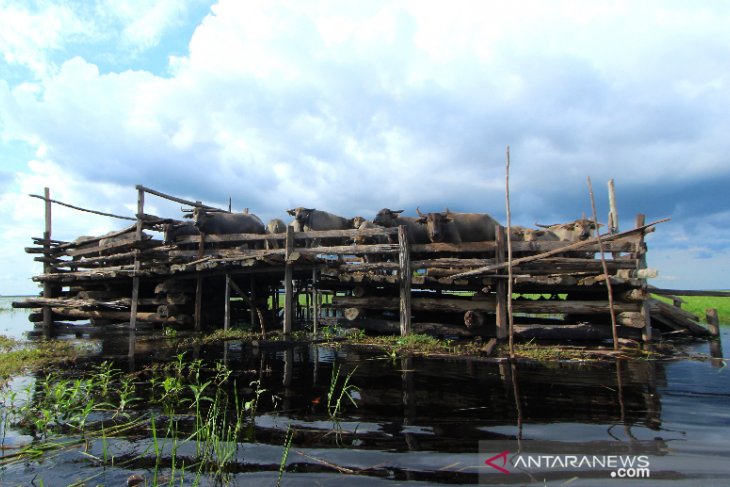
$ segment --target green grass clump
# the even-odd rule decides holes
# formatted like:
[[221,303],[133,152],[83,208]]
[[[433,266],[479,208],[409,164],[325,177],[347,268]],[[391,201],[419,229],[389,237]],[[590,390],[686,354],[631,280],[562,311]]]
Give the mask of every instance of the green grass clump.
[[38,370],[53,364],[58,364],[75,360],[79,352],[69,343],[51,340],[36,342],[32,344],[23,344],[11,338],[0,336],[0,378],[5,378],[25,372]]

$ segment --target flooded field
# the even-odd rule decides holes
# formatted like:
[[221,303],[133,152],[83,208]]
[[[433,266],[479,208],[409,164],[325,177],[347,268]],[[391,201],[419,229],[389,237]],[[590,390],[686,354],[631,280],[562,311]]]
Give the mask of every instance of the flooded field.
[[[86,353],[73,367],[12,378],[2,396],[2,459],[0,463],[0,485],[64,486],[69,485],[401,485],[471,484],[546,485],[730,485],[730,375],[722,360],[614,360],[598,363],[571,361],[515,364],[477,359],[431,359],[345,346],[336,349],[326,345],[230,342],[186,347],[186,339],[137,335],[136,356],[129,358],[127,335],[119,331],[100,336],[65,337],[84,346]],[[0,312],[0,334],[18,337],[30,328],[25,312]],[[686,347],[694,354],[707,354],[706,342]],[[727,351],[730,328],[724,325],[722,338]]]

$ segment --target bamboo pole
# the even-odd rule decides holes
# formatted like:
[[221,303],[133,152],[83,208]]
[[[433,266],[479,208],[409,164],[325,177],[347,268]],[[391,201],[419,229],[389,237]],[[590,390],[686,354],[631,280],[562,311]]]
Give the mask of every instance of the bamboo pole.
[[86,212],[103,216],[114,218],[127,220],[135,222],[136,218],[124,216],[117,215],[83,208],[72,205],[59,201],[50,199],[47,192],[45,196],[31,194],[28,196],[35,198],[45,200],[47,204],[51,203],[56,204],[74,209],[79,211]]
[[[600,250],[600,257],[603,269],[603,273],[608,277],[608,270],[605,258],[604,249],[599,230],[594,194],[590,177],[587,177],[587,181],[592,209],[593,219],[595,225],[599,248]],[[611,279],[607,277],[606,284],[608,293],[609,307],[609,311],[611,319],[613,340],[613,346],[614,350],[618,350],[618,334],[615,309],[613,303],[613,295]]]
[[507,294],[507,312],[509,327],[509,342],[510,358],[514,358],[514,322],[512,306],[512,293],[513,289],[512,266],[511,231],[511,214],[510,205],[509,182],[510,160],[510,153],[509,146],[507,146],[506,153],[506,204],[507,226],[506,232],[507,244],[507,267],[508,271]]

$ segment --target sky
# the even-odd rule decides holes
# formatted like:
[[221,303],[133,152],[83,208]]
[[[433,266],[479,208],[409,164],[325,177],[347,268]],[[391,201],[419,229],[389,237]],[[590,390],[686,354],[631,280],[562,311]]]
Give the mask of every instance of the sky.
[[[593,182],[600,221],[607,220],[607,180],[614,178],[621,229],[632,228],[637,213],[646,213],[648,222],[671,217],[648,237],[648,264],[660,273],[651,283],[669,289],[727,289],[730,261],[730,3],[713,1],[417,1],[81,0],[0,0],[0,234],[3,252],[0,282],[1,295],[36,294],[39,288],[29,279],[42,269],[25,250],[43,231],[43,201],[29,197],[49,186],[52,198],[78,206],[131,217],[136,211],[136,184],[221,207],[231,198],[235,210],[246,208],[264,218],[290,219],[284,210],[297,206],[312,207],[343,215],[373,217],[380,208],[431,211],[487,212],[505,224],[505,150],[511,147],[510,189],[512,224],[559,223],[592,214],[586,177]],[[53,206],[53,239],[66,240],[122,228],[126,222]],[[144,211],[166,217],[181,217],[180,206],[149,196]]]

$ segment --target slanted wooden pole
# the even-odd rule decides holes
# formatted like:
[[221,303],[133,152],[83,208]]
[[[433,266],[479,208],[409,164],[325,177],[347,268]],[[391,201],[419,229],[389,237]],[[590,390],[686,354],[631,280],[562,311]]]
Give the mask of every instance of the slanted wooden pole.
[[293,285],[292,281],[293,273],[293,263],[289,260],[293,252],[294,238],[294,228],[289,224],[286,231],[285,258],[284,293],[285,291],[284,308],[283,333],[285,337],[290,336],[292,330],[293,318]]
[[400,326],[401,336],[405,336],[411,333],[411,266],[407,230],[406,226],[400,225],[398,229],[399,261],[400,301]]
[[587,181],[592,209],[593,219],[595,225],[597,238],[602,266],[603,273],[606,277],[606,286],[608,291],[609,311],[611,319],[612,327],[613,346],[614,350],[618,350],[618,335],[616,314],[613,302],[613,294],[611,280],[608,270],[602,241],[598,225],[597,213],[592,185],[590,177],[587,177]]
[[508,145],[506,151],[506,205],[507,227],[506,232],[508,273],[507,292],[507,314],[509,325],[509,342],[510,358],[514,358],[514,322],[512,308],[512,292],[513,288],[512,267],[511,231],[511,217],[510,202],[509,183],[510,161],[510,151]]
[[[507,310],[507,299],[508,286],[504,279],[498,279],[495,286],[496,304],[496,309],[495,313],[496,321],[496,337],[498,341],[502,342],[509,337],[509,324]],[[497,225],[495,229],[496,243],[495,262],[499,264],[505,261],[506,246],[504,226]]]
[[720,335],[720,324],[717,309],[706,309],[706,319],[708,326],[708,330],[712,338],[709,343],[709,347],[710,355],[712,358],[711,362],[714,367],[720,368],[725,367],[725,361],[723,357],[722,341]]
[[[45,206],[45,227],[43,236],[44,240],[44,256],[46,259],[43,264],[43,273],[49,273],[53,270],[50,262],[51,257],[50,250],[50,241],[52,234],[52,215],[50,195],[50,188],[44,188]],[[46,305],[43,309],[43,333],[45,338],[50,338],[52,322],[52,309]],[[48,282],[44,282],[43,287],[43,296],[46,298],[53,298],[53,286]]]

